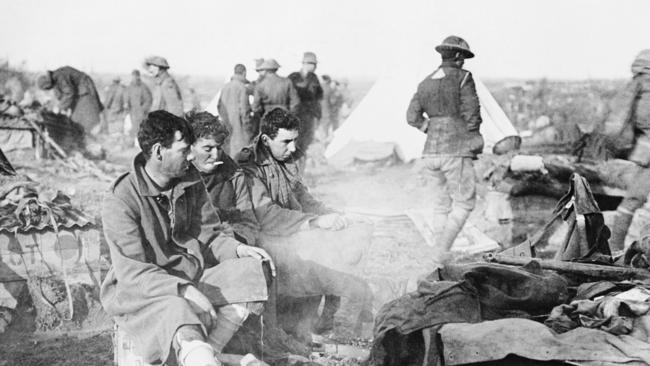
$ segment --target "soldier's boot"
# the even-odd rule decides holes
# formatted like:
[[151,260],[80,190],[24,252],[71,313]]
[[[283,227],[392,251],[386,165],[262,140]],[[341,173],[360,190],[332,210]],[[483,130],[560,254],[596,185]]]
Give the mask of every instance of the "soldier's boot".
[[442,265],[446,264],[451,258],[450,250],[456,238],[462,229],[470,213],[469,210],[458,208],[454,208],[447,217],[444,229],[436,246],[438,250],[437,258],[434,258],[435,262]]
[[618,208],[616,217],[615,217],[613,226],[611,229],[611,235],[609,240],[609,244],[610,248],[613,252],[624,250],[625,240],[628,230],[631,225],[633,217],[633,214],[626,210]]

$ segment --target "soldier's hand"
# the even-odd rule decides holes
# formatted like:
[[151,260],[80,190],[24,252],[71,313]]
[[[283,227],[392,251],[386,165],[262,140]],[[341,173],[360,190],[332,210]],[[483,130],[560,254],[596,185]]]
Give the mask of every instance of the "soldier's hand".
[[348,222],[344,216],[334,213],[332,214],[328,214],[317,217],[314,221],[316,227],[328,230],[342,230],[348,226]]
[[237,247],[236,252],[237,252],[237,256],[241,258],[246,257],[251,257],[261,260],[259,261],[264,261],[268,262],[270,267],[272,276],[275,277],[276,275],[276,270],[275,265],[272,259],[268,253],[264,249],[257,247],[250,246],[242,244]]
[[210,330],[216,320],[217,316],[216,312],[210,300],[193,285],[187,285],[181,288],[181,296],[186,299],[205,327]]

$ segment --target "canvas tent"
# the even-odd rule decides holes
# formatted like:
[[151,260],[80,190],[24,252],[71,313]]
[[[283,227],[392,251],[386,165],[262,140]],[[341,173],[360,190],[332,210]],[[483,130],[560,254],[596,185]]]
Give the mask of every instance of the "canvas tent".
[[[372,87],[364,98],[340,128],[334,134],[334,138],[326,149],[325,156],[332,165],[345,165],[355,160],[377,160],[395,154],[402,160],[407,162],[420,156],[426,139],[425,134],[407,124],[406,119],[406,110],[419,82],[435,70],[435,63],[429,56],[421,59],[426,66],[420,67],[403,63],[395,67],[391,67]],[[509,136],[518,136],[518,132],[482,82],[474,75],[475,82],[481,105],[481,115],[483,120],[481,131],[485,140],[485,153],[490,153],[497,142]]]

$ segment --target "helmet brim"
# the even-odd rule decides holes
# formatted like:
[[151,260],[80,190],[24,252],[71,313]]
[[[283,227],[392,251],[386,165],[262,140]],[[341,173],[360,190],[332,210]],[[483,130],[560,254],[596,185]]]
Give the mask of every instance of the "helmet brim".
[[462,53],[465,59],[473,58],[475,56],[474,53],[467,49],[454,45],[442,44],[437,46],[436,45],[435,49],[438,53],[442,53],[443,51],[448,50],[457,51]]

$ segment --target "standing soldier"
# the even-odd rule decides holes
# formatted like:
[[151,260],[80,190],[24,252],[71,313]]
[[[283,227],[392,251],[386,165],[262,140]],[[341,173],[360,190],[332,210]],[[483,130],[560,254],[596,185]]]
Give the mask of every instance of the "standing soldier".
[[145,69],[154,77],[155,88],[153,94],[153,101],[152,110],[165,110],[181,118],[184,114],[183,103],[180,89],[175,81],[168,72],[170,66],[165,58],[158,56],[151,56],[145,59],[144,64]]
[[247,87],[246,70],[245,66],[241,64],[237,64],[234,69],[234,74],[231,79],[222,89],[218,105],[219,114],[230,129],[230,135],[227,152],[231,157],[238,153],[243,148],[250,144],[257,133],[256,129],[251,125],[251,107],[249,101]]
[[126,90],[126,104],[128,112],[129,112],[132,126],[129,135],[129,144],[133,144],[137,135],[138,130],[141,123],[149,112],[152,105],[152,94],[148,87],[142,82],[139,70],[133,70],[131,83]]
[[623,152],[622,156],[638,165],[637,171],[618,208],[609,242],[611,250],[616,251],[624,249],[625,240],[635,212],[645,204],[650,193],[650,49],[643,51],[637,56],[632,65],[633,78],[619,98],[626,99],[626,108],[610,115],[605,122],[604,130],[606,135],[610,136],[610,145],[618,152]]
[[304,153],[313,141],[315,129],[319,119],[321,118],[321,107],[320,102],[323,98],[323,90],[315,73],[317,65],[317,56],[312,52],[305,52],[303,56],[302,67],[300,71],[292,73],[288,77],[292,82],[297,92],[300,102],[295,112],[301,122],[300,133],[297,143],[297,149]]
[[111,122],[122,119],[120,117],[124,110],[125,101],[124,98],[124,87],[121,83],[121,80],[119,76],[116,76],[112,81],[111,85],[107,89],[105,102],[104,104],[107,114],[106,118],[108,122]]
[[256,115],[259,118],[269,111],[279,107],[287,111],[295,111],[299,101],[298,96],[292,82],[288,79],[277,75],[277,71],[280,66],[276,60],[272,59],[265,59],[258,68],[258,72],[261,78],[256,84],[254,92],[253,111]]
[[465,59],[474,57],[467,43],[461,37],[449,36],[435,49],[442,55],[442,64],[419,84],[417,90],[410,103],[407,113],[407,122],[427,134],[427,139],[424,147],[420,173],[423,178],[435,186],[430,190],[435,193],[434,210],[434,230],[439,241],[437,245],[440,251],[435,261],[442,265],[450,259],[449,251],[454,241],[475,205],[475,191],[476,187],[473,161],[482,149],[483,141],[479,128],[481,123],[480,106],[471,72],[462,69]]
[[39,88],[45,90],[54,89],[55,96],[59,101],[59,109],[74,122],[78,123],[83,126],[86,132],[89,132],[100,125],[102,120],[101,113],[104,108],[101,102],[94,83],[90,76],[70,66],[65,66],[53,71],[48,71],[43,75],[39,76],[36,83]]

